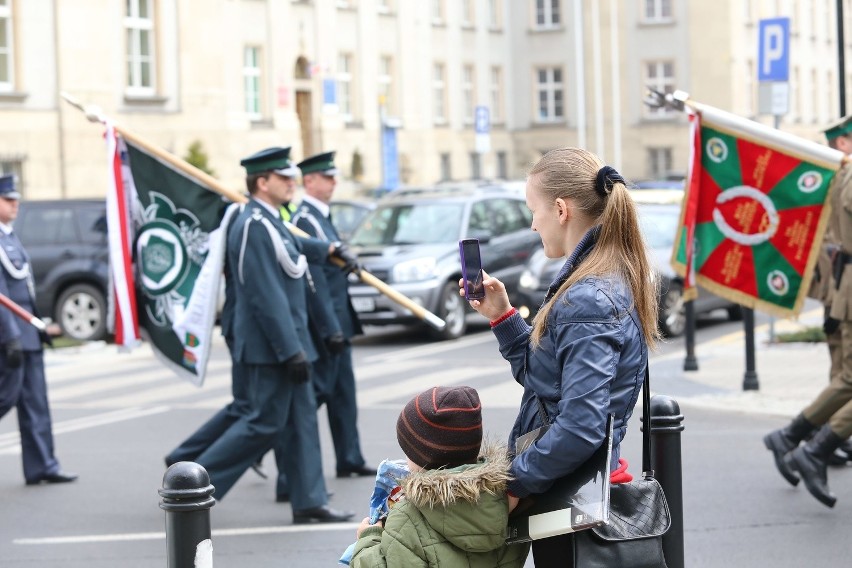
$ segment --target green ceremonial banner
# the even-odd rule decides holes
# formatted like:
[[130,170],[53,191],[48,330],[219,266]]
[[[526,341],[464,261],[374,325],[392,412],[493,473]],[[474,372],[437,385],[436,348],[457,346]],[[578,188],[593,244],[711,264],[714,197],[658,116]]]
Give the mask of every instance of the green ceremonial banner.
[[841,163],[840,153],[826,155],[827,148],[803,139],[779,141],[761,137],[762,131],[749,121],[716,110],[724,120],[716,120],[713,112],[699,112],[690,116],[693,122],[693,143],[691,167],[672,264],[676,272],[684,277],[693,297],[695,284],[739,304],[783,316],[797,315],[801,309],[828,219],[827,199],[832,180]]
[[159,357],[180,376],[200,386],[203,382],[215,319],[225,254],[224,231],[219,229],[227,203],[222,197],[199,182],[123,139],[122,174],[126,199],[129,203],[134,237],[133,258],[137,294],[139,325],[143,336],[148,340]]

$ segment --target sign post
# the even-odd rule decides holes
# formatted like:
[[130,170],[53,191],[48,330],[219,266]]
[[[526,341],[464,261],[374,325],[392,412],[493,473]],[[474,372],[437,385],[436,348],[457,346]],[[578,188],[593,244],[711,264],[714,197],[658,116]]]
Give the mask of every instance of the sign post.
[[776,129],[781,116],[788,112],[789,104],[789,60],[790,18],[773,18],[759,20],[758,47],[759,114],[773,114],[776,118]]
[[475,142],[475,146],[476,152],[482,154],[490,151],[490,113],[487,106],[477,106],[475,109],[475,131],[476,135]]

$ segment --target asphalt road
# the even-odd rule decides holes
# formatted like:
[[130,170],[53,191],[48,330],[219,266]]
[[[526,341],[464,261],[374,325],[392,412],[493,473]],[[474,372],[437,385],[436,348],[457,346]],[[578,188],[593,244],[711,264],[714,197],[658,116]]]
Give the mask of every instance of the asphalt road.
[[[201,390],[173,378],[145,348],[127,356],[108,347],[80,352],[51,353],[48,369],[58,456],[66,469],[80,473],[78,482],[62,486],[24,487],[17,448],[15,419],[8,415],[0,424],[0,567],[162,568],[166,565],[163,511],[158,507],[164,454],[228,400],[228,362],[222,348],[212,357],[210,378]],[[833,511],[816,503],[803,488],[794,489],[780,480],[760,439],[765,432],[784,423],[784,419],[756,414],[707,410],[682,403],[685,430],[682,437],[686,565],[692,568],[724,566],[848,566],[852,548],[848,534],[852,516],[852,468],[831,471],[831,485],[840,501]],[[360,430],[364,452],[371,464],[400,456],[393,428],[401,406],[415,393],[435,384],[469,384],[482,393],[486,432],[498,439],[504,439],[514,418],[520,391],[511,381],[487,326],[477,325],[466,337],[454,342],[430,343],[420,334],[406,330],[372,328],[355,344],[356,370],[359,381]],[[292,525],[290,506],[274,503],[274,484],[248,471],[228,496],[211,510],[215,567],[226,568],[334,566],[341,552],[354,540],[356,523],[306,527]],[[325,475],[329,489],[336,492],[330,505],[366,514],[372,479],[335,480],[330,437],[322,410],[320,418]],[[717,317],[700,321],[697,344],[742,328]],[[639,471],[641,438],[637,413],[623,449],[634,473]],[[682,349],[682,341],[665,343],[660,356]],[[267,455],[266,470],[274,473],[274,461]],[[678,385],[669,385],[669,394],[678,398]]]

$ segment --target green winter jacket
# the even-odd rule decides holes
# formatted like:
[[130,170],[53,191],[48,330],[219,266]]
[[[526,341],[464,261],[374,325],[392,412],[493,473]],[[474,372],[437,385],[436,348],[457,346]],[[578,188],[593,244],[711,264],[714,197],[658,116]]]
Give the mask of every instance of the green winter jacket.
[[505,493],[509,464],[505,448],[488,447],[477,463],[444,470],[426,470],[410,474],[400,482],[405,498],[392,509],[386,520],[384,528],[370,527],[363,531],[357,543],[351,564],[352,568],[390,567],[394,568],[425,567],[486,567],[523,567],[529,550],[529,545],[505,545],[508,516],[508,501]]

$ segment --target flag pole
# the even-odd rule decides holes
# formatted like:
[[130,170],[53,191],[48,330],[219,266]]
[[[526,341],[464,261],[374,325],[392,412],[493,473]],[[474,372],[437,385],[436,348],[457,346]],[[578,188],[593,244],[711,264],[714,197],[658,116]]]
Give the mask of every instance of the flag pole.
[[[130,142],[189,176],[194,178],[211,190],[236,203],[246,203],[249,199],[244,195],[228,188],[210,175],[178,157],[113,122],[114,131]],[[417,317],[441,332],[446,326],[445,321],[365,270],[361,270],[359,274],[361,281],[375,288],[381,293],[410,311]],[[60,92],[62,98],[85,114],[88,120],[94,122],[106,123],[107,119],[100,109],[93,105],[83,105],[68,93]],[[311,237],[308,233],[289,223],[285,223],[290,232],[299,237]],[[341,267],[346,263],[342,260],[332,256],[331,261]]]
[[40,331],[46,331],[46,325],[44,321],[30,313],[18,304],[5,295],[0,292],[0,305],[1,305],[7,308],[15,315],[26,322],[32,325]]
[[739,116],[705,104],[692,100],[687,92],[677,90],[672,93],[665,95],[665,102],[670,105],[681,110],[688,107],[702,116],[702,119],[739,137],[763,144],[770,144],[782,148],[792,155],[808,161],[814,162],[823,167],[836,171],[846,162],[847,158],[843,152],[782,131],[757,122],[745,119]]

